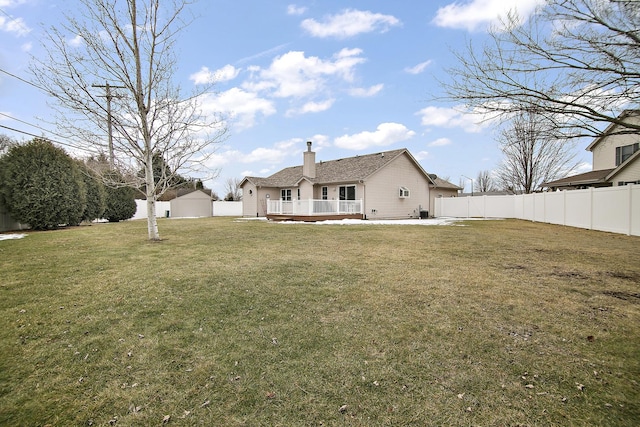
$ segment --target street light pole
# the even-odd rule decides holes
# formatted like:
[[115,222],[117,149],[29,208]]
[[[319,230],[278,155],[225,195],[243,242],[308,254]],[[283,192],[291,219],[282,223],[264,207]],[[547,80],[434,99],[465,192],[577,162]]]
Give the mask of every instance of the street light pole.
[[474,181],[473,179],[468,177],[464,175],[461,176],[463,177],[470,180],[472,185],[471,186],[471,196],[473,196],[474,190]]

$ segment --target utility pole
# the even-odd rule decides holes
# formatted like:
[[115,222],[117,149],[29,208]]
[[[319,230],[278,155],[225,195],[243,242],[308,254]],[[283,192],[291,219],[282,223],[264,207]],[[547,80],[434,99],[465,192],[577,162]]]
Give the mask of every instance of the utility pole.
[[105,82],[105,85],[101,85],[93,84],[92,87],[101,88],[105,88],[105,95],[107,102],[107,113],[108,135],[109,159],[109,164],[111,169],[114,169],[114,155],[113,144],[112,127],[111,104],[111,100],[113,96],[110,90],[112,88],[127,88],[124,86],[115,86],[111,85],[107,82]]

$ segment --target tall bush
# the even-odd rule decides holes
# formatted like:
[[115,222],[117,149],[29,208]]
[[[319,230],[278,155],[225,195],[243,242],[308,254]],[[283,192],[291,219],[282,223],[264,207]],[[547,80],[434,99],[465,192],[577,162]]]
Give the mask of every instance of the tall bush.
[[106,207],[107,192],[104,185],[98,176],[88,167],[82,162],[78,162],[79,170],[80,168],[82,178],[86,187],[87,199],[86,206],[82,216],[82,221],[90,221],[102,218]]
[[12,146],[0,160],[0,191],[8,211],[15,220],[28,224],[35,229],[48,229],[55,228],[62,224],[79,224],[86,205],[86,189],[75,161],[61,149],[44,139],[37,138],[24,145]]
[[107,180],[113,184],[106,186],[106,208],[103,215],[104,218],[111,222],[116,222],[131,218],[135,215],[137,207],[135,200],[136,191],[130,187],[122,186],[118,186],[117,183],[125,181],[118,172],[110,172]]

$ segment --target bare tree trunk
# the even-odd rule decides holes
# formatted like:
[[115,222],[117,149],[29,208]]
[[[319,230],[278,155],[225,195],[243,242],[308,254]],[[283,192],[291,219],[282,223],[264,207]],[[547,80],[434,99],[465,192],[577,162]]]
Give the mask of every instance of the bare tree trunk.
[[146,195],[147,218],[148,238],[150,240],[158,241],[160,238],[157,222],[156,203],[156,194],[155,182],[153,172],[152,155],[149,155],[147,163],[145,165]]

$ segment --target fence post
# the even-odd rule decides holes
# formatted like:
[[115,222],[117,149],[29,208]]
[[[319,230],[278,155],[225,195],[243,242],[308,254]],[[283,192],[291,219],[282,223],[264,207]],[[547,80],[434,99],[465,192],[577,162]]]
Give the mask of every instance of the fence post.
[[567,206],[566,208],[566,198],[567,190],[563,190],[563,213],[562,211],[563,217],[563,226],[566,226]]
[[628,195],[627,200],[629,208],[628,209],[628,222],[627,235],[630,236],[632,231],[633,215],[632,187],[635,185],[627,184],[628,192],[627,190]]
[[484,195],[483,198],[483,218],[487,218],[486,211],[487,195]]
[[589,187],[589,229],[593,231],[594,213],[594,187]]

